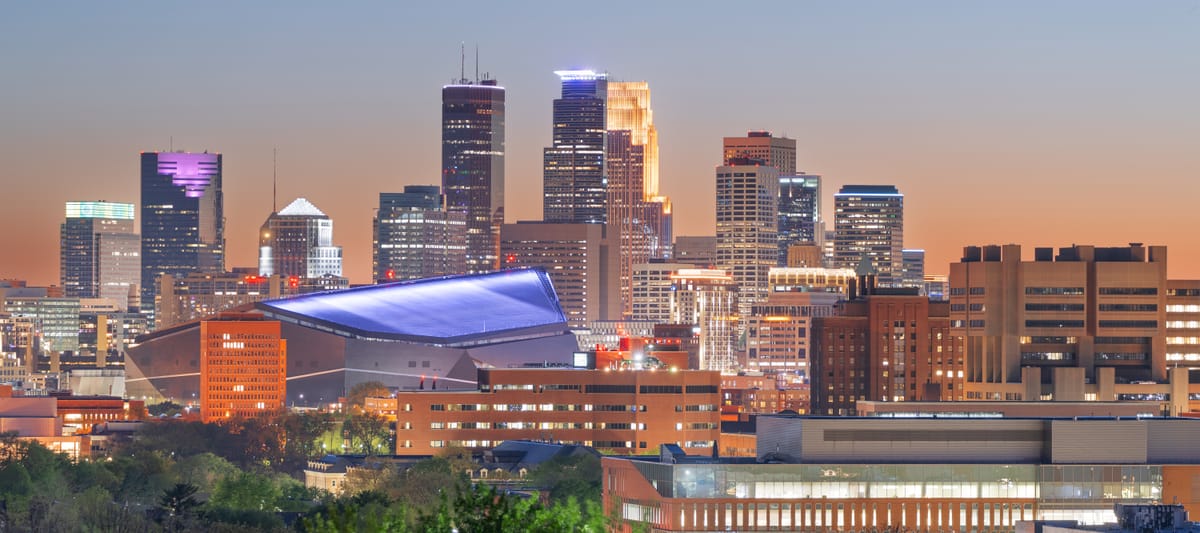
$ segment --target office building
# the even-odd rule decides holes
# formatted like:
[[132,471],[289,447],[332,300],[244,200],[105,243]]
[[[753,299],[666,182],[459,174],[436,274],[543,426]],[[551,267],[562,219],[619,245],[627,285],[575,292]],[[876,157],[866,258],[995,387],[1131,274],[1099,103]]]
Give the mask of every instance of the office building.
[[193,273],[182,277],[166,275],[160,277],[156,300],[155,329],[167,328],[204,318],[248,304],[264,300],[275,299],[300,293],[298,278],[286,278],[276,275],[266,277],[253,274],[227,273]]
[[499,269],[498,250],[500,226],[505,222],[505,89],[491,79],[473,81],[462,78],[456,83],[444,86],[442,92],[442,189],[446,195],[445,211],[463,216],[466,229],[466,270],[460,272],[479,273]]
[[1166,363],[1169,368],[1183,367],[1192,370],[1200,368],[1200,280],[1168,280],[1166,297],[1165,356]]
[[605,224],[607,215],[606,154],[607,122],[606,117],[607,75],[587,70],[555,71],[562,81],[561,98],[554,100],[552,145],[544,149],[543,218],[547,223],[582,223]]
[[[380,193],[378,210],[373,222],[373,279],[377,282],[416,279],[466,273],[470,270],[490,272],[490,258],[495,252],[479,254],[474,266],[469,265],[469,242],[470,236],[466,212],[462,210],[452,211],[444,207],[443,197],[437,186],[406,186],[403,193]],[[481,246],[478,237],[475,245]]]
[[1134,245],[1110,248],[1081,245],[1058,249],[1036,248],[1033,261],[1022,260],[1020,245],[965,247],[961,261],[950,265],[950,299],[953,334],[964,338],[966,345],[968,399],[1033,399],[1030,394],[1064,400],[1084,400],[1085,390],[1073,387],[1028,391],[1021,385],[1023,368],[1032,367],[1048,374],[1071,368],[1080,370],[1079,379],[1099,383],[1099,369],[1112,368],[1118,383],[1142,381],[1163,382],[1166,378],[1166,346],[1167,248],[1159,246]]
[[795,175],[797,171],[796,143],[794,139],[783,137],[774,137],[770,131],[749,131],[745,137],[724,137],[723,142],[723,165],[733,165],[735,160],[749,159],[758,161],[765,165],[775,167],[779,176]]
[[140,302],[139,294],[141,270],[140,251],[141,243],[134,226],[134,204],[97,201],[93,202],[66,202],[66,220],[61,226],[60,251],[60,280],[65,296],[81,298],[105,298],[116,302],[123,310],[128,308],[131,299],[136,309]]
[[902,252],[902,260],[899,287],[914,288],[919,290],[921,294],[927,294],[925,291],[925,250],[921,249],[904,249]]
[[504,224],[501,233],[502,268],[535,268],[543,270],[548,274],[570,327],[583,328],[590,322],[620,318],[620,303],[617,282],[617,248],[603,224],[574,224],[522,221],[515,224]]
[[771,292],[764,303],[754,306],[751,316],[747,318],[746,360],[743,368],[748,371],[777,375],[780,385],[807,384],[810,379],[809,356],[813,353],[811,336],[814,318],[832,315],[841,295],[836,293],[814,292]]
[[222,155],[213,153],[161,152],[142,152],[141,157],[141,310],[153,310],[158,278],[165,274],[180,277],[192,272],[223,272],[225,265],[225,223],[222,184]]
[[619,253],[619,278],[622,315],[628,317],[633,313],[631,288],[634,265],[647,262],[652,259],[667,259],[670,255],[671,231],[671,207],[669,199],[658,195],[658,153],[657,134],[650,105],[650,91],[646,82],[621,82],[609,81],[607,85],[607,120],[608,134],[606,150],[607,187],[607,220],[609,231],[618,239]]
[[671,323],[691,326],[698,335],[698,364],[695,368],[724,372],[733,371],[736,367],[735,347],[738,325],[739,287],[731,275],[724,271],[703,269],[679,269],[672,276]]
[[924,294],[934,301],[948,301],[949,295],[949,279],[948,275],[942,274],[925,274],[923,283],[924,285]]
[[396,454],[431,455],[451,446],[479,450],[493,447],[506,440],[528,439],[589,446],[608,453],[627,454],[650,453],[663,444],[673,444],[698,453],[710,453],[719,435],[718,373],[701,371],[659,369],[655,370],[566,368],[479,369],[478,390],[462,391],[433,390],[433,380],[426,381],[424,390],[398,391],[394,398],[372,399],[372,407],[396,413]]
[[833,315],[813,319],[813,355],[810,359],[812,412],[816,414],[849,415],[855,414],[857,401],[931,401],[964,399],[964,365],[960,349],[962,342],[951,334],[948,305],[943,303],[933,303],[913,289],[874,288],[870,273],[861,273],[849,300],[839,304]]
[[31,329],[29,333],[34,340],[33,351],[40,356],[39,368],[31,367],[31,372],[49,369],[52,357],[55,361],[63,352],[77,352],[79,348],[80,320],[80,298],[46,296],[47,290],[38,288],[8,290],[4,297],[5,310],[14,319],[26,319]]
[[269,276],[278,274],[283,277],[318,278],[325,276],[341,277],[342,273],[342,247],[333,245],[333,220],[305,198],[298,198],[281,210],[271,214],[261,228],[259,234],[259,276]]
[[265,320],[260,313],[223,313],[214,318],[200,322],[200,395],[201,419],[207,423],[238,418],[249,418],[279,412],[284,408],[286,395],[287,341],[281,337],[281,323],[276,320]]
[[[439,389],[475,389],[477,366],[506,367],[532,360],[566,364],[578,349],[547,274],[533,270],[510,270],[498,272],[371,285],[342,290],[318,292],[255,303],[248,307],[281,324],[281,337],[288,341],[288,404],[311,406],[334,402],[361,381],[379,381],[394,388],[416,388],[422,376],[439,378]],[[139,339],[139,344],[129,349],[126,361],[129,395],[191,401],[199,391],[199,323],[195,321],[156,331]]]
[[[786,411],[797,414],[807,414],[809,407],[809,390],[806,384],[797,384],[781,382],[776,374],[766,374],[758,372],[740,372],[736,374],[722,374],[721,379],[721,418],[724,426],[741,422],[749,422],[752,417],[763,414],[775,414]],[[752,457],[755,453],[748,453]]]
[[120,307],[109,300],[103,299],[81,299],[79,321],[79,350],[77,354],[82,368],[113,368],[118,369],[123,368],[126,350],[136,343],[136,338],[148,332],[149,326],[145,315],[122,311]]
[[733,159],[725,166],[717,167],[716,208],[717,252],[717,268],[730,273],[739,288],[739,316],[748,316],[753,305],[764,300],[768,291],[768,273],[771,268],[777,266],[779,251],[777,237],[779,184],[778,171],[773,167],[745,159]]
[[757,420],[757,460],[712,458],[665,447],[659,458],[602,458],[604,506],[616,510],[625,527],[647,527],[657,531],[862,531],[891,529],[924,533],[943,531],[975,531],[1016,532],[1018,521],[1070,519],[1086,524],[1114,522],[1113,504],[1177,503],[1193,512],[1200,507],[1200,494],[1190,481],[1200,474],[1200,455],[1193,444],[1200,435],[1200,421],[1185,419],[950,419],[844,418],[761,416]]
[[857,275],[853,269],[839,268],[783,267],[773,267],[768,272],[768,285],[770,294],[785,292],[821,292],[839,294],[847,297],[850,292],[850,286],[855,280]]
[[695,265],[700,268],[715,268],[717,260],[717,236],[680,236],[675,238],[672,254],[673,262]]
[[894,186],[856,185],[846,185],[834,196],[835,212],[834,260],[833,266],[839,268],[855,268],[866,256],[878,272],[878,282],[881,287],[898,286],[901,281],[903,237],[903,196]]
[[[795,246],[818,246],[823,240],[821,220],[821,176],[799,174],[797,175],[780,175],[779,180],[778,232],[779,254],[778,266],[789,266],[789,248]],[[815,260],[806,260],[807,266],[823,266],[819,259]]]
[[673,277],[680,269],[695,269],[695,265],[680,263],[674,263],[652,262],[635,265],[632,280],[632,297],[633,309],[632,320],[654,323],[669,323],[672,317],[671,310],[671,302],[674,283]]

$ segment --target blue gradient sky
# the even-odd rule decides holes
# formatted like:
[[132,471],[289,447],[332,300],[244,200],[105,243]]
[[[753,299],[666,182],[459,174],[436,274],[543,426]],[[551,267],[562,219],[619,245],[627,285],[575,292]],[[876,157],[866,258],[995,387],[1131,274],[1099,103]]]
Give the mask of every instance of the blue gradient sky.
[[946,272],[964,245],[1013,242],[1032,247],[1139,242],[1170,245],[1173,277],[1200,277],[1200,209],[1200,0],[1151,2],[663,2],[383,3],[6,3],[0,7],[0,276],[57,284],[59,226],[67,200],[138,201],[138,151],[168,148],[224,152],[227,229],[230,266],[255,265],[256,230],[270,211],[271,148],[279,147],[280,205],[304,195],[335,219],[335,239],[345,247],[346,271],[355,283],[369,280],[371,215],[379,192],[440,181],[440,86],[458,75],[460,42],[480,45],[481,67],[508,89],[507,144],[509,220],[540,218],[541,148],[549,143],[551,101],[559,90],[553,70],[571,66],[608,70],[615,79],[649,80],[662,152],[662,191],[676,201],[676,235],[713,234],[713,166],[720,163],[720,137],[763,128],[798,139],[800,169],[825,176],[825,204],[844,183],[895,183],[906,195],[906,246],[928,249],[928,272]]

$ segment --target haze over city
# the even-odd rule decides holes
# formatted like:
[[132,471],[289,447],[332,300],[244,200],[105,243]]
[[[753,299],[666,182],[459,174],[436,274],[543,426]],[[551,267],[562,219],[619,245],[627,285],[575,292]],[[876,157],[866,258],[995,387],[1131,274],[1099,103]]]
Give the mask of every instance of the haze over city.
[[965,245],[1015,242],[1032,247],[1143,242],[1170,246],[1173,277],[1200,277],[1200,246],[1191,235],[1200,217],[1192,204],[1200,185],[1200,98],[1200,3],[1182,2],[1049,2],[997,5],[946,2],[780,3],[740,7],[729,4],[619,4],[599,9],[560,4],[286,5],[236,4],[113,6],[80,2],[49,9],[33,4],[7,4],[0,19],[0,68],[5,72],[0,134],[5,206],[0,212],[0,276],[49,285],[58,281],[58,234],[64,201],[97,199],[138,203],[138,152],[171,149],[223,153],[228,266],[254,266],[258,228],[271,211],[272,149],[278,148],[279,206],[303,195],[335,220],[335,243],[345,247],[345,274],[356,284],[370,281],[371,216],[379,192],[399,192],[406,184],[439,184],[440,88],[460,75],[460,47],[465,43],[467,77],[474,78],[476,44],[480,68],[507,89],[507,221],[541,218],[542,148],[550,144],[552,102],[561,88],[554,69],[589,68],[608,72],[612,79],[649,81],[661,147],[661,191],[675,202],[675,235],[713,235],[714,166],[721,164],[721,138],[760,128],[797,140],[797,168],[824,177],[827,210],[832,192],[847,183],[894,183],[906,197],[905,246],[927,249],[927,272],[943,273]]

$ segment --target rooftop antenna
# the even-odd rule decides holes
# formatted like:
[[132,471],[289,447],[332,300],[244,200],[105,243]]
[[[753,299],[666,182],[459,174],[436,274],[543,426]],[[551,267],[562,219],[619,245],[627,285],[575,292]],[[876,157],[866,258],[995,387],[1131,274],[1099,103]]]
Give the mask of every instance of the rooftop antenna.
[[475,49],[475,79],[474,83],[479,83],[480,78],[479,77],[479,48],[476,42]]
[[169,151],[173,152],[173,136],[170,136],[169,139]]
[[460,42],[460,83],[465,84],[467,80],[465,78],[465,41]]
[[272,202],[272,212],[277,213],[277,147],[273,147],[273,179]]

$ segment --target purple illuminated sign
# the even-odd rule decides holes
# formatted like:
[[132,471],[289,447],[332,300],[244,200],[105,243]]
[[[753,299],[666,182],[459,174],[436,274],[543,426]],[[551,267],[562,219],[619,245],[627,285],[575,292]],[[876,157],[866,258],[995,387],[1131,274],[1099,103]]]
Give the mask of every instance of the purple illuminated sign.
[[195,198],[202,197],[206,188],[210,185],[213,176],[218,175],[219,171],[218,154],[196,153],[165,152],[158,154],[158,170],[159,174],[172,176],[174,185],[183,186],[187,197]]

